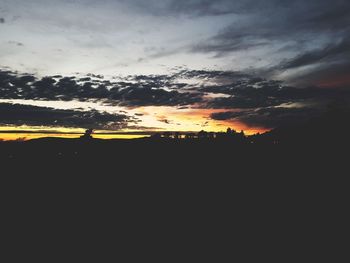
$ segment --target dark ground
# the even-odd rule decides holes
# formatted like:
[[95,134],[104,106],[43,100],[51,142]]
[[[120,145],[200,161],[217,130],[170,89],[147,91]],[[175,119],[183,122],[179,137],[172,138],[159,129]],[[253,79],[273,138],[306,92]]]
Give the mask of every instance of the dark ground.
[[[252,143],[248,141],[198,139],[190,140],[145,139],[129,140],[91,140],[47,138],[25,142],[6,142],[0,143],[0,158],[3,168],[1,177],[11,179],[15,178],[27,180],[31,183],[36,178],[40,181],[50,181],[67,186],[72,183],[99,183],[108,187],[119,187],[125,183],[141,187],[140,191],[148,189],[162,190],[168,187],[175,189],[190,188],[198,185],[195,189],[202,190],[209,187],[208,191],[220,193],[221,189],[232,190],[242,184],[252,188],[257,187],[256,192],[269,188],[277,191],[284,188],[302,187],[311,184],[325,184],[346,179],[349,173],[348,143],[342,140],[334,141],[328,143],[291,141],[290,143],[275,143],[271,141],[261,141]],[[202,184],[203,188],[198,186]]]
[[154,140],[149,138],[132,140],[90,140],[46,138],[24,142],[0,142],[0,156],[2,164],[9,167],[14,171],[24,169],[50,174],[59,171],[63,173],[95,173],[100,176],[106,175],[122,177],[128,174],[134,174],[139,176],[148,175],[160,175],[193,176],[208,175],[226,177],[236,177],[246,173],[255,176],[272,174],[280,176],[287,173],[297,177],[305,173],[310,174],[314,170],[329,168],[331,173],[341,173],[340,168],[347,164],[348,144],[344,141],[339,140],[326,143],[317,141],[308,143],[293,141],[289,143],[283,143],[271,141],[253,142],[248,140],[244,141],[205,139],[181,140],[164,139]]
[[243,262],[251,262],[257,259],[266,259],[282,262],[289,259],[300,260],[299,253],[306,253],[305,262],[312,261],[317,253],[322,253],[324,259],[333,260],[337,258],[337,254],[320,252],[320,246],[332,246],[344,233],[344,227],[347,221],[349,164],[348,145],[338,141],[330,143],[299,143],[275,144],[264,141],[257,143],[240,143],[232,141],[200,140],[185,141],[144,139],[127,141],[119,140],[106,141],[96,140],[41,139],[32,141],[0,143],[2,211],[3,228],[10,231],[6,244],[23,242],[28,259],[35,255],[46,260],[53,257],[62,258],[60,251],[73,250],[77,262],[82,254],[96,261],[107,261],[106,253],[117,253],[116,258],[124,254],[129,262],[148,259],[164,262],[175,261],[196,262],[200,257],[214,262],[241,257]]

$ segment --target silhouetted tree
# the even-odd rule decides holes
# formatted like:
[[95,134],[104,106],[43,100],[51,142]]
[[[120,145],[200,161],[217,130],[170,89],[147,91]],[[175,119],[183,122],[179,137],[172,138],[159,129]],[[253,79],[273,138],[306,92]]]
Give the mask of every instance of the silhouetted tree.
[[218,132],[217,134],[216,132],[216,139],[223,139],[227,138],[227,133],[222,132]]
[[234,129],[228,128],[226,132],[227,135],[230,136],[236,135],[237,133]]
[[200,139],[204,139],[208,138],[208,133],[203,130],[198,133],[198,138]]
[[90,140],[94,138],[92,136],[93,132],[93,129],[88,129],[84,132],[86,133],[79,138],[86,140]]
[[151,138],[157,140],[161,139],[161,134],[157,133],[156,133],[152,135],[151,134]]

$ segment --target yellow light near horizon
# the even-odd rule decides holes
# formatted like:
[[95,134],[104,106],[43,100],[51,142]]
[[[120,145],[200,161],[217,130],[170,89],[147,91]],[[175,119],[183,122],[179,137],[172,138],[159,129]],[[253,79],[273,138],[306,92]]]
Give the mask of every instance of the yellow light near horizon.
[[79,128],[73,128],[57,127],[37,126],[28,126],[25,125],[21,126],[0,126],[0,131],[16,131],[20,132],[25,131],[37,132],[40,133],[40,131],[46,131],[54,133],[79,133],[83,134],[85,131],[85,129]]
[[[198,132],[202,130],[210,132],[225,132],[229,127],[237,131],[243,130],[247,135],[252,135],[258,133],[263,133],[269,130],[269,129],[258,127],[250,127],[236,120],[220,121],[211,119],[210,115],[214,113],[223,112],[223,109],[195,109],[191,108],[185,109],[181,109],[165,106],[148,106],[146,107],[141,107],[137,109],[138,112],[144,114],[142,118],[143,123],[140,123],[145,126],[155,127],[164,131],[194,132]],[[158,119],[165,119],[169,121],[166,123],[161,123]]]
[[52,137],[59,138],[65,138],[69,139],[78,138],[81,136],[78,134],[63,134],[55,133],[50,134],[44,133],[0,133],[0,140],[7,141],[13,141],[17,140],[24,141],[36,139]]
[[[80,137],[82,135],[76,134],[64,134],[54,133],[50,134],[46,133],[45,134],[35,133],[5,133],[1,134],[0,132],[0,140],[7,141],[15,141],[17,140],[22,141],[26,141],[35,139],[46,138],[57,138],[76,139]],[[137,139],[141,138],[148,137],[147,135],[143,135],[123,134],[93,134],[93,138],[98,139],[106,139],[104,140],[111,139]]]
[[[147,137],[148,131],[161,133],[166,132],[178,132],[182,133],[191,132],[195,133],[204,130],[208,132],[225,132],[228,127],[239,132],[243,130],[247,136],[259,133],[264,133],[270,129],[255,127],[250,127],[236,120],[226,120],[228,121],[213,120],[210,116],[214,113],[222,112],[222,109],[195,109],[191,108],[183,109],[179,109],[175,107],[159,106],[148,106],[146,107],[140,107],[136,109],[128,109],[128,114],[139,114],[140,122],[137,124],[145,128],[142,135],[140,135],[140,130],[136,128],[128,128],[121,130],[95,130],[93,137],[99,139],[135,139]],[[85,129],[79,128],[50,127],[40,126],[9,126],[0,126],[0,140],[28,140],[48,137],[67,138],[78,138],[85,133]]]
[[148,137],[150,137],[146,135],[142,135],[124,134],[107,134],[109,135],[103,134],[92,134],[93,138],[98,139],[106,139],[104,140],[111,139],[138,139]]

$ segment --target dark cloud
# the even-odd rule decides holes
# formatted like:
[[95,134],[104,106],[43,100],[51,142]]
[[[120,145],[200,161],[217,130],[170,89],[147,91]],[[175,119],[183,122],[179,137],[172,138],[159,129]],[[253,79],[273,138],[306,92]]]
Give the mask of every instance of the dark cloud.
[[178,1],[170,1],[167,11],[175,13],[182,13],[191,15],[202,16],[213,16],[229,14],[235,12],[234,7],[237,7],[237,3],[233,3],[233,1],[226,1],[221,0],[217,1],[207,0],[199,0],[185,1],[182,0]]
[[301,89],[290,87],[271,88],[267,87],[258,88],[246,87],[248,88],[231,90],[235,95],[227,97],[217,98],[208,101],[207,106],[209,108],[221,108],[226,109],[230,108],[235,109],[246,109],[277,106],[282,104],[299,103],[323,103],[331,101],[338,98],[350,98],[350,90],[338,88],[322,89],[313,87]]
[[[307,100],[326,100],[341,96],[348,97],[350,92],[346,89],[322,89],[314,87],[304,88],[303,89],[285,86],[281,81],[268,80],[239,72],[195,70],[183,70],[169,75],[129,76],[126,81],[111,82],[102,80],[92,82],[90,78],[63,77],[59,76],[37,79],[30,75],[19,75],[9,71],[0,71],[0,98],[7,99],[22,99],[67,101],[78,100],[82,101],[97,100],[106,103],[128,107],[149,106],[175,106],[179,107],[190,106],[209,108],[253,108],[277,106],[283,103],[300,102]],[[196,80],[207,82],[211,85],[176,83],[178,78],[191,81]],[[209,97],[215,94],[224,96],[219,96]],[[204,100],[205,95],[210,96]]]
[[348,57],[350,57],[350,36],[348,39],[344,39],[337,43],[333,43],[321,49],[311,51],[301,54],[287,62],[282,66],[282,69],[289,69],[294,68],[311,65],[316,63],[325,62],[330,63],[333,61],[344,62],[348,62]]
[[[223,109],[224,112],[211,116],[219,120],[237,119],[251,125],[270,127],[317,114],[327,102],[341,98],[349,99],[350,70],[350,0],[293,0],[268,0],[264,1],[248,0],[148,0],[150,1],[136,0],[133,1],[117,1],[128,6],[128,11],[137,9],[148,15],[161,16],[182,19],[195,27],[191,46],[169,47],[163,42],[158,45],[149,43],[150,49],[144,48],[144,52],[149,55],[145,60],[179,52],[202,53],[209,57],[213,55],[225,58],[225,67],[232,63],[231,53],[239,51],[238,57],[242,57],[242,68],[251,66],[259,72],[259,77],[243,72],[212,70],[191,70],[180,67],[168,74],[158,75],[136,75],[108,80],[102,75],[89,74],[85,77],[50,76],[38,78],[30,74],[22,74],[0,69],[0,99],[11,99],[63,101],[96,101],[107,104],[129,107],[152,106],[171,106],[181,108],[198,108]],[[78,121],[83,117],[82,111],[61,111],[45,108],[28,108],[17,106],[3,105],[2,112],[7,108],[14,113],[10,116],[3,113],[4,119],[33,123],[39,122],[42,116],[43,124],[54,125],[46,116],[47,112],[52,112],[54,119],[64,125],[75,122],[80,126],[85,124]],[[107,114],[88,111],[87,115],[99,125],[99,119],[107,118],[100,125],[119,120]],[[212,21],[217,24],[202,31],[197,29],[197,21],[206,25]],[[261,68],[246,62],[257,59],[263,62]],[[168,34],[175,33],[174,39],[182,40],[171,25]],[[5,43],[19,46],[24,44],[18,42],[5,40]],[[286,82],[270,80],[269,76],[283,78]],[[23,115],[22,120],[15,117],[22,116],[22,112],[28,112],[27,118]],[[145,39],[148,33],[146,29],[142,34]],[[0,24],[7,22],[4,18],[0,18]],[[161,121],[168,123],[168,118],[164,117]],[[298,108],[287,106],[297,104]],[[164,18],[164,23],[171,21]],[[110,0],[108,4],[117,2]],[[315,86],[327,87],[321,89]],[[247,54],[246,58],[241,54]]]
[[[304,19],[301,25],[306,27],[308,29],[313,29],[325,31],[326,30],[332,31],[336,31],[350,28],[349,27],[349,23],[350,19],[348,15],[350,9],[350,5],[349,1],[345,0],[336,0],[331,3],[327,0],[318,1],[314,0],[307,4],[305,2],[301,2],[302,4],[311,5],[304,12]],[[310,12],[309,15],[305,12]],[[300,2],[299,5],[300,8]]]
[[320,88],[316,87],[298,88],[286,86],[280,81],[268,80],[260,78],[250,77],[246,77],[236,80],[230,84],[201,87],[200,90],[209,94],[222,94],[223,96],[207,100],[206,107],[210,108],[237,109],[246,109],[266,107],[277,106],[290,103],[323,103],[340,98],[350,98],[350,90],[347,88]]
[[[288,1],[274,0],[259,1],[249,0],[239,0],[235,1],[229,0],[165,0],[160,5],[158,1],[148,1],[147,4],[140,0],[135,3],[152,14],[164,16],[175,15],[202,16],[219,16],[233,14],[250,14],[260,12],[267,12],[275,7],[280,11],[286,8],[292,8],[305,2],[301,0],[297,0],[292,2]],[[306,4],[311,7],[318,3],[326,2],[326,0],[317,1],[315,0],[311,0]],[[341,3],[346,1],[337,1]]]
[[234,8],[236,8],[241,5],[239,1],[218,0],[214,1],[208,0],[165,0],[161,2],[157,0],[150,0],[146,2],[141,0],[136,0],[131,2],[131,5],[138,9],[157,16],[172,16],[187,15],[191,17],[196,16],[216,16],[228,14],[235,12]]
[[78,100],[82,101],[93,100],[99,100],[110,104],[133,107],[142,106],[176,106],[191,105],[202,100],[200,94],[193,92],[187,92],[165,89],[170,85],[163,82],[163,76],[155,77],[135,76],[132,81],[109,82],[100,80],[93,81],[87,81],[82,83],[74,77],[45,77],[41,79],[34,79],[29,76],[23,77],[9,71],[0,71],[0,84],[2,88],[0,91],[0,98],[7,99],[24,99],[47,100],[58,100],[65,101]]
[[67,127],[87,128],[110,129],[110,128],[119,129],[127,127],[129,122],[135,122],[135,120],[129,118],[128,116],[120,114],[112,114],[104,112],[99,112],[94,110],[88,111],[64,110],[60,110],[52,108],[4,103],[0,103],[0,125],[14,125],[19,126],[21,125],[38,126]]
[[263,109],[243,111],[239,112],[225,112],[213,113],[211,116],[212,119],[217,120],[234,120],[239,121],[243,123],[248,126],[253,127],[274,128],[283,126],[296,125],[304,122],[321,115],[324,113],[324,109],[312,108],[305,107],[301,108],[269,107]]
[[[344,30],[350,29],[350,19],[348,15],[350,8],[350,1],[340,0],[332,1],[331,5],[328,0],[294,1],[283,1],[271,0],[261,2],[253,1],[211,1],[215,3],[220,2],[227,2],[221,6],[224,6],[227,12],[233,12],[244,16],[240,20],[235,21],[229,26],[210,39],[197,45],[192,48],[192,52],[213,52],[224,55],[228,52],[236,51],[262,45],[268,45],[275,41],[285,41],[292,40],[301,41],[320,36],[319,34],[328,34],[342,33],[344,36]],[[244,15],[250,16],[245,19]]]
[[304,86],[309,83],[313,83],[318,86],[332,88],[338,87],[349,88],[350,86],[350,71],[349,73],[350,65],[350,61],[345,61],[341,63],[336,62],[330,63],[325,63],[315,69],[311,72],[308,72],[300,74],[299,77],[294,77],[293,81],[295,85]]
[[299,72],[297,75],[290,78],[290,84],[302,86],[308,85],[311,83],[315,85],[325,86],[346,87],[350,85],[350,77],[346,77],[350,75],[350,63],[348,57],[350,57],[350,35],[347,38],[337,42],[337,41],[323,48],[304,52],[289,60],[283,62],[278,67],[277,71],[280,70],[284,71],[298,68],[306,66],[312,66],[307,69]]
[[245,77],[249,77],[249,75],[245,73],[233,71],[229,71],[209,70],[182,70],[172,75],[172,78],[179,78],[192,79],[196,78],[206,80],[215,79],[213,80],[224,79],[228,79],[232,81],[236,79],[241,79]]
[[175,91],[167,91],[163,89],[154,89],[148,87],[144,88],[128,88],[116,91],[112,96],[117,101],[119,105],[126,106],[177,106],[190,105],[201,102],[202,100],[201,96],[196,93],[190,93],[188,92],[182,93]]
[[234,96],[227,98],[217,98],[208,102],[207,106],[208,108],[221,109],[228,109],[230,108],[235,109],[239,109],[263,107],[267,107],[277,105],[281,105],[282,101],[276,98],[266,99],[266,97],[232,97]]
[[99,79],[104,79],[104,76],[103,75],[93,74],[89,73],[91,74],[87,74],[88,77],[91,77]]
[[[307,72],[311,74],[318,71],[321,66],[316,63],[329,63],[341,64],[346,68],[350,50],[350,2],[345,0],[338,0],[330,2],[326,0],[296,1],[279,1],[275,0],[261,1],[251,1],[211,1],[215,3],[224,3],[226,13],[233,13],[237,15],[232,17],[232,24],[224,28],[213,36],[192,45],[189,49],[191,53],[203,53],[212,55],[216,57],[224,57],[230,59],[232,52],[246,52],[252,60],[260,61],[261,57],[271,60],[270,66],[262,66],[262,72],[267,76],[277,75],[286,70],[294,69],[302,66],[313,65],[315,66]],[[291,76],[290,83],[314,84],[314,82],[308,82],[307,74],[295,76]],[[197,4],[209,12],[210,8],[204,8],[212,5],[198,0]],[[279,65],[284,58],[283,64]],[[305,80],[300,80],[301,76]],[[289,80],[288,76],[284,79]]]
[[[122,81],[107,81],[103,79],[92,81],[91,77],[82,78],[57,76],[38,79],[28,74],[22,75],[2,70],[0,74],[0,99],[13,99],[63,101],[97,101],[108,104],[135,108],[143,106],[171,106],[179,108],[218,109],[232,110],[211,116],[215,119],[220,120],[236,118],[248,125],[257,125],[265,127],[281,124],[284,117],[287,122],[296,119],[302,119],[302,113],[309,117],[315,113],[310,109],[319,109],[331,101],[344,99],[350,104],[350,89],[345,87],[337,88],[322,88],[316,87],[298,88],[284,85],[283,81],[269,80],[239,72],[225,71],[193,70],[181,70],[168,75],[128,76]],[[177,83],[177,79],[186,80],[193,84],[183,83]],[[158,120],[166,123],[170,123],[166,116]],[[101,120],[104,116],[112,117],[106,114],[96,115]],[[80,111],[74,111],[75,116],[82,116]],[[82,125],[78,121],[77,126]]]
[[[267,0],[263,1],[249,0],[165,0],[161,2],[157,0],[150,0],[146,2],[142,0],[136,0],[132,1],[126,1],[130,6],[147,13],[157,16],[181,16],[183,15],[191,17],[206,16],[226,16],[232,14],[240,16],[248,16],[248,20],[238,21],[241,23],[234,22],[232,27],[242,29],[241,32],[245,32],[242,36],[254,35],[271,36],[282,33],[286,35],[291,31],[299,30],[303,29],[308,30],[337,30],[344,27],[349,20],[348,14],[350,6],[349,1],[345,0],[335,0],[330,3],[329,0],[296,0],[292,1],[282,0]],[[287,26],[293,25],[292,28]]]

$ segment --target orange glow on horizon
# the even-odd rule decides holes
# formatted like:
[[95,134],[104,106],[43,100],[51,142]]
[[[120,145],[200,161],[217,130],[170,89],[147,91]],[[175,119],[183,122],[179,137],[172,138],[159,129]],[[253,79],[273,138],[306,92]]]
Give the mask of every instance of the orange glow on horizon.
[[[137,127],[115,131],[111,130],[95,130],[93,137],[99,139],[134,139],[149,136],[155,132],[178,132],[182,133],[191,132],[195,133],[204,130],[208,132],[224,132],[229,128],[236,130],[237,132],[244,131],[246,135],[250,135],[267,132],[269,129],[257,127],[250,127],[236,120],[229,120],[225,121],[213,120],[210,116],[211,114],[226,111],[223,109],[179,109],[174,107],[158,106],[149,106],[129,110],[128,114],[140,114],[140,122],[136,125],[146,127],[140,131]],[[46,126],[0,126],[0,140],[28,140],[48,137],[67,138],[78,138],[85,133],[85,129],[79,128],[45,127]]]
[[[269,131],[269,129],[258,127],[250,127],[234,120],[220,121],[211,119],[210,115],[214,113],[229,111],[224,109],[179,109],[171,107],[161,107],[149,106],[147,107],[142,107],[137,109],[138,112],[144,114],[143,120],[147,125],[161,129],[161,131],[197,132],[204,130],[210,132],[224,132],[229,127],[237,131],[244,131],[248,135]],[[165,119],[168,123],[162,123],[159,121],[164,121]]]

